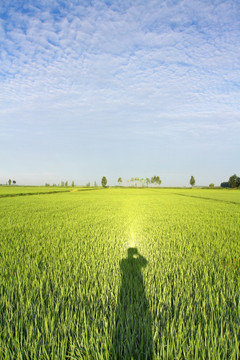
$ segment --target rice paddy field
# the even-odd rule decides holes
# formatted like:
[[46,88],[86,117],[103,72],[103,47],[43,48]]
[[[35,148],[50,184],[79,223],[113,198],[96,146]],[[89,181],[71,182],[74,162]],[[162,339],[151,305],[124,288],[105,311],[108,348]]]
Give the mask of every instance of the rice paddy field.
[[46,194],[62,192],[66,192],[80,190],[85,190],[87,189],[82,187],[82,188],[61,187],[53,186],[55,187],[37,186],[1,186],[0,189],[0,198],[3,197],[8,197],[28,195],[41,194]]
[[[40,194],[36,187],[37,195],[13,196],[0,198],[0,359],[212,359],[240,359],[240,322],[240,191],[235,190],[193,189],[100,189],[89,191],[62,192],[49,194]],[[7,195],[7,187],[1,187],[0,195]]]

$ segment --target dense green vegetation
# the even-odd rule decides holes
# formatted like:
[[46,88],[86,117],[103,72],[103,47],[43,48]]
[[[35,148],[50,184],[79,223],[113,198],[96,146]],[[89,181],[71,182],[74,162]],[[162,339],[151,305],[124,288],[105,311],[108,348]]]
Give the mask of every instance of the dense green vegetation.
[[103,190],[81,191],[44,195],[7,197],[0,199],[0,257],[0,359],[127,359],[208,359],[239,359],[240,315],[239,290],[240,286],[240,245],[239,240],[240,190],[154,189],[105,189]]
[[0,197],[9,197],[19,195],[19,196],[26,195],[42,194],[63,192],[78,191],[83,190],[86,188],[80,187],[73,187],[75,188],[70,187],[66,188],[67,187],[56,187],[36,186],[0,186]]

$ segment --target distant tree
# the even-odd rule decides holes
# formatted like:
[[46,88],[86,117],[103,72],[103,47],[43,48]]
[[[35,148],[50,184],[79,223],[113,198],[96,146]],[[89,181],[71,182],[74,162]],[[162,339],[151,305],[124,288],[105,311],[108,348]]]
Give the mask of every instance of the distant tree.
[[68,187],[68,181],[65,182],[65,187]]
[[193,187],[195,184],[195,178],[192,176],[191,175],[190,181],[190,185]]
[[56,187],[57,185],[55,183],[51,186]]
[[135,187],[138,187],[139,181],[140,181],[138,177],[135,177],[134,181],[135,179]]
[[64,187],[64,181],[61,181],[61,187]]
[[147,186],[148,187],[150,183],[150,179],[149,178],[146,178],[146,181],[145,179]]
[[159,176],[153,176],[151,179],[151,183],[153,184],[160,185],[162,181],[161,180]]
[[51,185],[49,183],[45,183],[45,186],[48,187]]
[[131,181],[132,186],[133,186],[134,178],[132,177],[130,181]]
[[223,188],[231,188],[232,187],[230,183],[228,182],[223,182],[219,185]]
[[97,183],[98,182],[94,181],[94,187],[98,187]]
[[233,189],[234,188],[240,186],[240,178],[235,174],[231,176],[228,181],[231,185]]
[[11,185],[12,180],[10,178],[8,181],[8,185]]
[[89,181],[86,185],[86,187],[90,187],[91,186]]
[[121,186],[122,182],[122,178],[120,177],[119,176],[117,183],[118,181],[119,186]]
[[16,181],[14,179],[13,182],[14,186],[16,183]]
[[215,184],[214,186],[214,183],[210,183],[209,186],[209,188],[214,188]]
[[75,185],[73,179],[71,185],[73,188]]
[[104,176],[103,176],[101,181],[102,187],[106,187],[107,183],[107,178]]

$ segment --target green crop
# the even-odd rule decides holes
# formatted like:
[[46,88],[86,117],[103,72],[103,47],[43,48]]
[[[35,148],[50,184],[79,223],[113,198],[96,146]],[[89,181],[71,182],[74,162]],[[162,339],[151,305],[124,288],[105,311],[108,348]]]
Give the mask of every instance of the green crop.
[[232,190],[158,189],[106,189],[87,191],[65,192],[57,194],[7,197],[0,200],[0,358],[5,359],[209,359],[240,359],[239,345],[240,337],[240,304],[239,300],[240,278],[240,230],[239,226],[240,208],[240,192]]
[[88,189],[81,187],[73,187],[75,188],[69,187],[53,187],[33,186],[0,186],[0,198],[5,197],[10,197],[39,194],[50,194],[62,192],[80,191],[89,190],[89,187]]

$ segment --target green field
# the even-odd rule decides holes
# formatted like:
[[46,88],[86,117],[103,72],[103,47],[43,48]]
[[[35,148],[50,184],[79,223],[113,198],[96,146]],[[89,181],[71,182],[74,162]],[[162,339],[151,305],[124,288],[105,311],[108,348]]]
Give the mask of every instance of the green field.
[[81,191],[28,196],[2,197],[0,203],[0,359],[212,359],[239,359],[240,325],[240,191],[228,190],[177,189],[112,189]]
[[0,198],[3,197],[12,197],[17,195],[20,196],[26,195],[43,194],[47,193],[46,194],[62,192],[78,191],[83,190],[89,190],[89,189],[82,187],[73,187],[75,188],[69,187],[56,187],[50,186],[52,187],[40,186],[0,186]]

